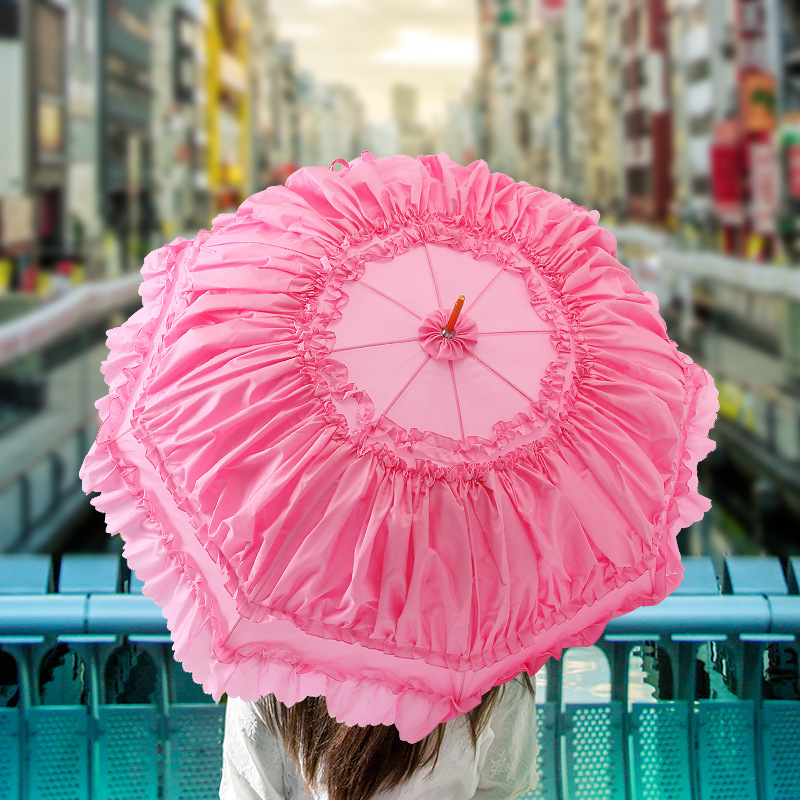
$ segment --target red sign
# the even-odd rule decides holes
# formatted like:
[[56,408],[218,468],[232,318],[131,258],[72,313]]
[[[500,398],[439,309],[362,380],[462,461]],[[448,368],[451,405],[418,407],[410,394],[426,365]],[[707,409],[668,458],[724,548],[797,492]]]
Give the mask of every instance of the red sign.
[[563,15],[565,8],[565,0],[539,0],[541,15],[545,18],[556,18]]
[[792,199],[800,200],[800,143],[790,145],[787,149],[788,177],[787,181],[789,194]]
[[711,146],[711,173],[713,202],[716,211],[719,216],[727,221],[733,221],[733,217],[740,220],[742,211],[744,168],[741,148],[737,142],[716,141]]

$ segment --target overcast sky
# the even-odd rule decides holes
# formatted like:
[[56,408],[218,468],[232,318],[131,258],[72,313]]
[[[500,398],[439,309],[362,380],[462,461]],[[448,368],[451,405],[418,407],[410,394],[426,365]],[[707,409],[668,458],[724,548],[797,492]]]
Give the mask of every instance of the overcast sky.
[[379,123],[391,118],[390,91],[393,83],[407,83],[418,87],[418,121],[430,127],[442,119],[441,110],[449,100],[456,100],[472,80],[477,68],[477,3],[472,0],[295,0],[270,0],[270,7],[276,19],[279,39],[293,42],[297,69],[308,69],[319,83],[342,82],[355,88],[363,103],[368,122]]

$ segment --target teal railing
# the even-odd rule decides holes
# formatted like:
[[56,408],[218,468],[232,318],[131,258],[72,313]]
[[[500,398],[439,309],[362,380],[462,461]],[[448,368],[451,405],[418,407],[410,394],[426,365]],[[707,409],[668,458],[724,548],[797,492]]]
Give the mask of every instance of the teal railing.
[[[526,798],[581,800],[794,800],[800,799],[800,704],[798,700],[796,635],[800,633],[799,558],[683,557],[686,570],[682,586],[658,606],[642,608],[610,622],[596,646],[608,661],[610,699],[594,703],[564,702],[564,661],[550,660],[536,678],[540,783]],[[38,800],[217,798],[225,708],[208,698],[174,660],[164,618],[117,555],[66,555],[55,565],[48,556],[0,556],[0,746],[4,755],[0,775],[0,800],[27,798]],[[654,694],[652,702],[631,702],[629,683],[634,656]]]

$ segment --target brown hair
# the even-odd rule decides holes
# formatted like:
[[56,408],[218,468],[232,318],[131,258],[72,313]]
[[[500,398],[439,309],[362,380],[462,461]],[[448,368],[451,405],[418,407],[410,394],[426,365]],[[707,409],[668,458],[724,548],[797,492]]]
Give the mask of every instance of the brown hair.
[[[394,725],[347,726],[329,715],[325,697],[307,697],[289,708],[270,694],[259,699],[256,705],[270,731],[282,739],[287,757],[294,763],[299,772],[307,777],[309,786],[318,791],[320,785],[326,785],[329,800],[367,800],[380,791],[387,791],[404,782],[433,759],[429,774],[435,769],[447,723],[441,723],[425,739],[412,744],[400,739],[397,729]],[[473,750],[477,755],[477,741],[495,706],[502,697],[507,684],[492,687],[484,696],[480,704],[463,716],[467,721]],[[517,676],[535,698],[535,689],[528,674],[524,672]]]

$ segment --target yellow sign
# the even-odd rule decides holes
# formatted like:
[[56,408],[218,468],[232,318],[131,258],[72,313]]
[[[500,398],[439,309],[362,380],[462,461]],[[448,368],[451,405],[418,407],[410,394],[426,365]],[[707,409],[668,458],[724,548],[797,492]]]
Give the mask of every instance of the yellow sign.
[[746,254],[746,258],[750,260],[757,260],[760,258],[762,250],[763,240],[761,236],[752,233],[747,239]]
[[0,294],[5,294],[9,291],[12,277],[13,275],[13,265],[10,259],[4,258],[0,258]]
[[753,432],[755,428],[755,410],[753,406],[753,397],[739,386],[729,381],[720,379],[716,383],[718,391],[719,412],[720,416],[737,422],[747,430]]
[[38,272],[37,276],[36,293],[40,296],[46,296],[50,290],[52,279],[52,274],[45,272]]
[[75,286],[81,285],[85,281],[86,273],[86,267],[82,264],[75,264],[72,271],[70,278],[72,285]]

